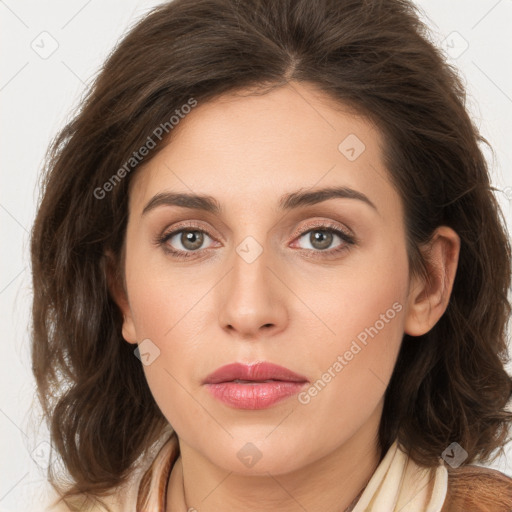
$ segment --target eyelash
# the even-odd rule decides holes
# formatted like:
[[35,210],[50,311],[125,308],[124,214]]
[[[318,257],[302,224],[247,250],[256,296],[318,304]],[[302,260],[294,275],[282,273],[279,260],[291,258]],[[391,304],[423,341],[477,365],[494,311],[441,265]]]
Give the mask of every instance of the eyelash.
[[[350,249],[350,247],[357,244],[355,237],[327,222],[324,221],[312,226],[308,226],[306,230],[300,232],[295,235],[294,240],[314,231],[319,231],[332,233],[339,236],[344,243],[335,249],[326,250],[302,249],[298,250],[316,253],[313,257],[332,257]],[[202,250],[190,251],[182,251],[170,248],[167,242],[178,233],[185,232],[200,232],[206,235],[212,239],[214,239],[208,232],[195,225],[182,226],[170,232],[165,232],[156,238],[155,244],[162,247],[165,252],[171,255],[175,258],[185,260],[194,256]]]

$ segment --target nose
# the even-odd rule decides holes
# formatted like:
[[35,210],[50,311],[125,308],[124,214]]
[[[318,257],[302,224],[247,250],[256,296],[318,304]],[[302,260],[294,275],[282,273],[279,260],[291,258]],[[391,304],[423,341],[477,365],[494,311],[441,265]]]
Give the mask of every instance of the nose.
[[219,321],[222,329],[232,335],[236,335],[244,339],[257,340],[264,336],[274,336],[286,328],[288,320],[288,314],[285,302],[285,293],[287,289],[282,282],[276,275],[276,270],[270,267],[264,251],[256,260],[249,263],[235,253],[234,258],[234,266],[225,279],[220,291],[220,304]]

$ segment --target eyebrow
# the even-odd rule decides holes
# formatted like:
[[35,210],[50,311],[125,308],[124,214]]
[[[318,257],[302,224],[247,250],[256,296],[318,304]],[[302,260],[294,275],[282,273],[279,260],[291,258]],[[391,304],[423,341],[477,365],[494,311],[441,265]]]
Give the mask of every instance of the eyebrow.
[[[279,208],[286,211],[298,208],[304,206],[312,205],[335,198],[355,199],[363,202],[378,212],[378,210],[374,203],[364,194],[351,188],[342,186],[344,187],[330,187],[318,189],[311,191],[302,191],[302,189],[282,196],[279,201]],[[143,210],[141,216],[145,215],[150,211],[160,206],[177,206],[192,209],[201,210],[215,214],[220,214],[222,210],[220,203],[213,197],[208,195],[201,195],[189,193],[179,193],[165,192],[156,194],[146,205]]]

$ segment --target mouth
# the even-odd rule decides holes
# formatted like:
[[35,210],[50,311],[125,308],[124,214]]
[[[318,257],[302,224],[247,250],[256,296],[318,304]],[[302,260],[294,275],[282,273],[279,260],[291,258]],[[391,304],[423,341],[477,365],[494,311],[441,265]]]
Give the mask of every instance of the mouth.
[[251,410],[267,408],[298,393],[309,381],[303,376],[281,366],[266,362],[251,364],[234,363],[221,367],[207,377],[203,382],[209,392],[217,399],[227,405],[239,409],[247,409]]

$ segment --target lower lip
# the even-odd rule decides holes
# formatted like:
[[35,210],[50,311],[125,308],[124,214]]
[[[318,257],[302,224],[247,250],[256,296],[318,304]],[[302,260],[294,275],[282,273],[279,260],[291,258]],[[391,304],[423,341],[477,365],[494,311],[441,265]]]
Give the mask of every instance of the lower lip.
[[238,383],[234,382],[225,382],[214,384],[206,384],[206,387],[213,396],[226,404],[239,409],[248,409],[252,410],[268,408],[274,404],[298,393],[305,386],[306,382],[274,381],[272,382]]

